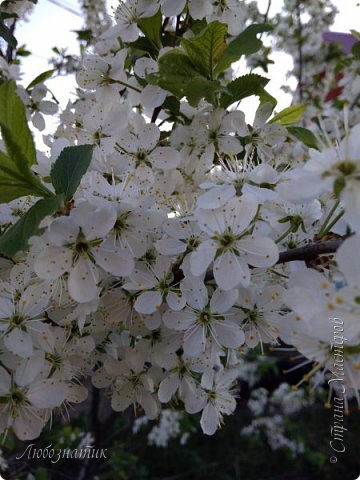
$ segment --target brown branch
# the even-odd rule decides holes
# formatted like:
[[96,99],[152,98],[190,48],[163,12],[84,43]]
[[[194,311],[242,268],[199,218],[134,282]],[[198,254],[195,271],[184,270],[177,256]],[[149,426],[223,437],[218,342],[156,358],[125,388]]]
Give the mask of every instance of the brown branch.
[[301,1],[298,0],[296,7],[296,11],[298,31],[299,38],[298,39],[298,56],[299,54],[298,63],[298,69],[299,67],[298,76],[298,84],[299,98],[302,102],[303,94],[303,70],[304,66],[303,51],[303,28],[301,20]]
[[305,261],[307,262],[314,259],[320,255],[325,254],[334,254],[343,242],[343,238],[338,240],[333,240],[325,242],[317,243],[312,243],[304,247],[297,248],[280,253],[278,264],[287,263],[293,261]]
[[162,108],[161,106],[157,106],[159,107],[155,107],[155,108],[152,115],[151,119],[151,123],[155,123],[157,119],[160,112],[161,112]]
[[[13,58],[14,48],[9,44],[8,44],[5,57],[6,59],[8,64],[10,64],[13,62]],[[16,22],[16,18],[9,28],[9,29],[12,35],[13,34],[15,33]]]
[[[280,253],[278,262],[275,264],[280,264],[287,263],[293,261],[303,261],[308,262],[315,259],[320,255],[327,254],[331,254],[335,253],[342,243],[343,243],[344,239],[338,239],[325,242],[317,243],[312,243],[304,247],[297,248],[286,251]],[[177,270],[179,271],[174,272],[174,279],[173,283],[179,283],[184,277],[182,270]],[[214,279],[213,273],[212,269],[206,273],[205,281],[209,281]]]

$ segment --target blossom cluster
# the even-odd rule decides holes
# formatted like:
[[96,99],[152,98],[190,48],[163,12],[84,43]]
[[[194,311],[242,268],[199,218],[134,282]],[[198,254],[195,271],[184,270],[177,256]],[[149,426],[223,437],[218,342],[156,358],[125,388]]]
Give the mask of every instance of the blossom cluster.
[[[1,258],[0,309],[0,432],[11,428],[22,441],[37,438],[55,410],[87,399],[85,380],[89,376],[94,387],[107,389],[113,410],[121,412],[133,404],[142,408],[149,419],[158,417],[162,408],[175,400],[190,414],[201,412],[201,428],[211,436],[236,407],[236,382],[244,355],[248,350],[284,344],[293,345],[305,358],[301,365],[312,364],[312,373],[332,370],[333,318],[342,319],[347,342],[344,354],[346,384],[357,393],[360,388],[360,291],[360,259],[353,253],[360,250],[360,125],[350,128],[345,121],[344,134],[337,142],[319,142],[310,149],[294,137],[288,126],[299,121],[288,119],[294,109],[274,115],[274,100],[262,87],[257,90],[261,102],[250,125],[241,109],[231,107],[238,99],[234,92],[230,102],[226,99],[233,90],[231,62],[219,58],[248,26],[250,4],[240,1],[219,2],[211,1],[125,0],[115,9],[113,25],[98,32],[92,48],[85,52],[77,75],[78,99],[60,113],[59,125],[54,135],[45,138],[50,152],[39,152],[31,170],[48,192],[59,192],[53,179],[59,153],[77,145],[94,145],[91,162],[75,193],[52,214],[44,215],[39,229],[33,232],[25,249]],[[284,263],[284,253],[320,241],[331,233],[343,243],[321,273],[312,262],[298,261]],[[17,91],[35,127],[44,128],[41,112],[55,115],[56,105],[44,99],[48,91],[42,82],[29,89]],[[0,208],[2,237],[36,203],[35,194],[3,202]],[[203,29],[213,34],[223,28],[221,53],[208,53],[217,63],[207,79],[196,52]],[[173,56],[188,66],[193,83],[178,85],[167,69]],[[2,154],[10,152],[3,133]],[[12,79],[10,67],[1,74]],[[148,24],[159,25],[157,34]],[[289,162],[299,152],[297,162]]]

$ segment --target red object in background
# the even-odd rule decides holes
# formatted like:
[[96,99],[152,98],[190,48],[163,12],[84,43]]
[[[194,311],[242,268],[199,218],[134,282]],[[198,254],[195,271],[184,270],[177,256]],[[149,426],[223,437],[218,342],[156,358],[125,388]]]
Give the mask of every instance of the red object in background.
[[[323,39],[325,43],[329,43],[334,42],[339,44],[342,46],[342,50],[346,53],[351,53],[352,48],[354,44],[358,41],[352,34],[343,33],[339,32],[324,32],[323,35]],[[325,103],[333,100],[340,96],[343,91],[344,87],[342,86],[336,86],[327,93],[324,99]],[[336,82],[342,79],[344,75],[341,72],[336,75]]]

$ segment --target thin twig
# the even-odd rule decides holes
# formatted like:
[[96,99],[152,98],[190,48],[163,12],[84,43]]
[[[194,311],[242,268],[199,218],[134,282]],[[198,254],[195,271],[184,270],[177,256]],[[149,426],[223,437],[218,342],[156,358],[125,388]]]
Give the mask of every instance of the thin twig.
[[271,8],[272,2],[272,0],[268,0],[268,3],[266,13],[265,12],[263,23],[266,24],[268,19],[269,13]]
[[151,123],[155,123],[157,119],[160,112],[161,112],[162,108],[161,106],[157,106],[159,107],[155,107],[155,108],[152,115],[151,119]]
[[298,0],[297,3],[296,9],[298,29],[298,33],[299,37],[298,42],[298,56],[299,54],[298,63],[298,69],[299,67],[298,76],[298,83],[299,97],[300,101],[302,101],[303,95],[303,68],[304,66],[302,44],[303,46],[303,40],[302,35],[303,31],[301,19],[301,2],[302,1]]

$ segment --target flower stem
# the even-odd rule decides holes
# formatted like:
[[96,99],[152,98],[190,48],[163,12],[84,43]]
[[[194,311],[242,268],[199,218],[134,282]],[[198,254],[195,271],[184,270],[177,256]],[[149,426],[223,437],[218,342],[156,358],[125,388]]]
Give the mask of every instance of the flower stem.
[[[317,238],[320,239],[325,235],[324,231],[328,231],[327,228],[330,221],[335,212],[338,207],[340,203],[339,199],[338,201],[336,201],[329,213],[324,223],[320,229],[318,233]],[[332,222],[331,226],[335,225]]]

